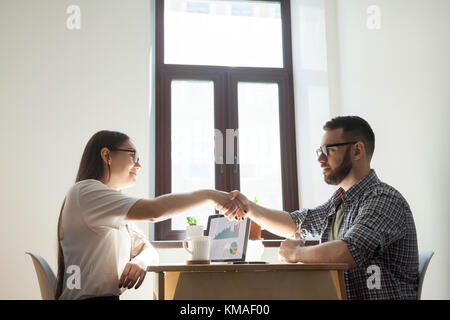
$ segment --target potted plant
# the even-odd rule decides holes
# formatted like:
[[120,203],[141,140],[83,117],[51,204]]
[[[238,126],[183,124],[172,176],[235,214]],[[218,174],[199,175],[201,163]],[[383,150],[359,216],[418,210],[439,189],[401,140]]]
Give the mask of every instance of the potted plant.
[[202,236],[203,234],[203,226],[198,224],[197,225],[197,220],[195,217],[189,216],[187,218],[188,227],[187,225],[186,232],[186,238],[198,236]]

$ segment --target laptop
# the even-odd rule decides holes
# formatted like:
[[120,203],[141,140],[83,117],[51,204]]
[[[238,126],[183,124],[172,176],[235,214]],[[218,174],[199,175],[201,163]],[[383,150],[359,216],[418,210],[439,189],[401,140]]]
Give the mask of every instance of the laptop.
[[245,259],[246,255],[249,236],[250,225],[250,221],[247,217],[242,220],[230,221],[224,215],[215,214],[208,217],[207,234],[211,238],[210,255],[210,260],[213,262],[222,262],[245,263]]

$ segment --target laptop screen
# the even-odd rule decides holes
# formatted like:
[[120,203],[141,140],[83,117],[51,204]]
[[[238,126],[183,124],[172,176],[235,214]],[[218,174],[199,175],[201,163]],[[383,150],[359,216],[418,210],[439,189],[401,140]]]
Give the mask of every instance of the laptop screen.
[[212,262],[222,262],[245,261],[250,225],[250,221],[247,217],[242,220],[230,221],[224,216],[216,214],[208,217],[207,235],[211,237],[210,258]]

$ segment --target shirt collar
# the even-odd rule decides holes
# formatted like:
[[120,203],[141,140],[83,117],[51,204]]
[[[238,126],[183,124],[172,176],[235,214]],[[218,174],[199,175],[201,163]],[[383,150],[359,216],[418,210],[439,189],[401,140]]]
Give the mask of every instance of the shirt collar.
[[332,199],[332,204],[335,210],[342,200],[345,203],[351,203],[361,195],[370,187],[379,183],[380,182],[374,170],[372,168],[368,175],[363,178],[346,191],[340,188],[333,194]]

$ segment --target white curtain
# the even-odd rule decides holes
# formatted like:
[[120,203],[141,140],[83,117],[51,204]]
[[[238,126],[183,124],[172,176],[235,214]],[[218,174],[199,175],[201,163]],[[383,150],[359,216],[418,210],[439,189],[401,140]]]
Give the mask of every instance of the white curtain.
[[300,208],[309,208],[319,205],[329,198],[336,187],[329,186],[324,183],[322,173],[314,151],[321,143],[321,139],[324,132],[322,128],[326,121],[338,112],[339,101],[337,75],[337,50],[334,45],[336,36],[335,23],[335,10],[334,1],[316,0],[296,0],[291,2],[291,12],[293,56],[294,89],[296,121],[297,155],[299,182],[299,188]]

